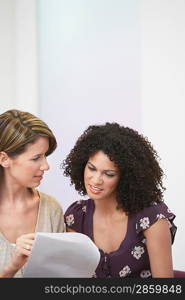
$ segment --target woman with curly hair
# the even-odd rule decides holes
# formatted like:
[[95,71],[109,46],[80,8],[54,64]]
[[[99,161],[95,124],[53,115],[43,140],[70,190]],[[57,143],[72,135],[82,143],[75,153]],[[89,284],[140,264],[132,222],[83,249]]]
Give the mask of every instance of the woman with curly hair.
[[22,277],[23,273],[22,267],[26,262],[31,252],[35,234],[35,232],[64,232],[64,221],[62,209],[58,201],[51,196],[39,191],[37,188],[40,184],[45,172],[49,169],[47,158],[55,149],[57,145],[55,136],[45,122],[28,112],[13,109],[0,114],[0,277]]
[[115,123],[107,123],[103,125],[89,126],[78,139],[75,145],[63,163],[64,175],[70,177],[71,184],[74,184],[76,190],[83,196],[88,195],[88,199],[76,201],[69,206],[65,213],[65,220],[67,231],[79,232],[88,235],[100,249],[101,259],[93,277],[173,277],[172,253],[171,246],[174,240],[176,228],[173,222],[175,216],[163,202],[163,193],[165,189],[162,183],[163,172],[158,162],[158,155],[149,141],[135,130]]

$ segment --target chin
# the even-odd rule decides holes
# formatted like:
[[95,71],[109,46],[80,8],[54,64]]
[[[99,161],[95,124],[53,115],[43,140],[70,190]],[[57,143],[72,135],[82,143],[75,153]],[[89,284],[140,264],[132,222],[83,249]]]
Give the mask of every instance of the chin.
[[88,194],[89,198],[93,199],[94,200],[100,200],[104,198],[103,195],[100,195],[94,194],[90,192]]
[[33,183],[35,184],[31,184],[26,187],[30,188],[35,188],[39,186],[41,184],[39,183]]

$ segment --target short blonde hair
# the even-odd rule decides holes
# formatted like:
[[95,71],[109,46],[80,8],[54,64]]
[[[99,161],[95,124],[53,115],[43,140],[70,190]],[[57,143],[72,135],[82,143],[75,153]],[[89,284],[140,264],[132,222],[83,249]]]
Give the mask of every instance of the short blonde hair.
[[46,155],[50,154],[55,150],[57,146],[56,138],[47,124],[37,117],[30,113],[14,109],[7,111],[0,115],[0,151],[4,151],[11,157],[18,155],[24,152],[26,147],[28,143],[33,143],[40,137],[47,137],[49,140],[49,148]]

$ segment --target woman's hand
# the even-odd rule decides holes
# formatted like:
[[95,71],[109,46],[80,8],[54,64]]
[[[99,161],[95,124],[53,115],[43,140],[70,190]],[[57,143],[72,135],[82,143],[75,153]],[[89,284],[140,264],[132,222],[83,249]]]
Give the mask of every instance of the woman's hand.
[[12,256],[11,264],[13,269],[17,269],[17,271],[21,268],[22,268],[25,263],[27,262],[28,258],[31,253],[32,247],[34,242],[35,234],[36,233],[31,233],[29,234],[21,235],[16,241],[16,246]]
[[31,233],[29,234],[25,234],[20,236],[16,241],[16,246],[13,252],[11,261],[10,262],[4,269],[0,275],[0,277],[13,277],[17,271],[23,267],[23,266],[27,261],[29,256],[30,256],[32,249],[35,237],[35,233]]

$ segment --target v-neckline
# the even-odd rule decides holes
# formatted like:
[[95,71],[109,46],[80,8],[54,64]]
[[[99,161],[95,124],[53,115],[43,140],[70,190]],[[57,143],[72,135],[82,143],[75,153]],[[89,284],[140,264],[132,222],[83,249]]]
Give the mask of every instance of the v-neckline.
[[[118,251],[123,251],[124,248],[126,248],[129,237],[128,233],[131,225],[131,220],[129,216],[128,217],[126,233],[118,248],[115,250],[108,253],[103,250],[104,249],[99,248],[99,251],[107,255],[113,256],[118,254],[120,252]],[[94,243],[93,225],[93,216],[95,207],[94,202],[92,199],[88,199],[87,209],[87,213],[90,212],[90,214],[88,216],[89,227],[89,231],[88,233]]]

